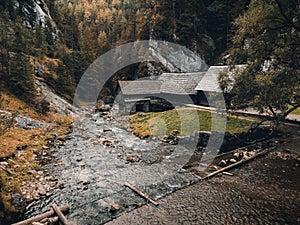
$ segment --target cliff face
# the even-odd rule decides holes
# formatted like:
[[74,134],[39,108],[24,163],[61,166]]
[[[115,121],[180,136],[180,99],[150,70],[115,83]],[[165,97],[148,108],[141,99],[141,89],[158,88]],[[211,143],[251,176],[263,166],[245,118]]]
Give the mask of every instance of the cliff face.
[[10,3],[13,5],[11,5],[14,10],[19,13],[21,18],[23,22],[26,27],[31,28],[35,27],[36,24],[43,26],[45,26],[47,18],[53,22],[47,5],[44,0],[14,0]]
[[[34,83],[35,78],[33,75],[39,76],[43,79],[55,89],[68,90],[59,86],[63,83],[71,87],[73,83],[69,81],[67,72],[69,68],[65,68],[65,63],[60,59],[64,57],[63,53],[58,56],[58,52],[66,53],[65,46],[60,41],[59,28],[60,20],[55,21],[52,15],[61,15],[58,8],[52,8],[55,1],[37,0],[1,0],[0,3],[0,59],[0,85],[4,88],[0,91],[11,94],[30,104],[35,104],[37,95]],[[68,96],[72,95],[70,90]]]

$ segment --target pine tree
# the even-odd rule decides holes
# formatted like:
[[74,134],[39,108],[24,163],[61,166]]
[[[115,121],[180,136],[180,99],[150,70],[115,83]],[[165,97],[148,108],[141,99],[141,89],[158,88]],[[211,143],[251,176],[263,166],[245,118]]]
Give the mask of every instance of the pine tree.
[[33,70],[29,60],[28,56],[22,53],[16,53],[12,58],[10,64],[11,68],[10,70],[10,74],[8,74],[7,85],[8,89],[12,92],[11,93],[28,103],[32,103],[34,101],[35,95],[35,91],[33,75],[32,74]]

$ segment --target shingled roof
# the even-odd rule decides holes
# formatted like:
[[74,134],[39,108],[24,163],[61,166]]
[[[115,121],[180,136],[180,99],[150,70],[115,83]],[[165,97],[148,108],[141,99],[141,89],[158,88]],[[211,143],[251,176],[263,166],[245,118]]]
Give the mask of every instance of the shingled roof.
[[[145,80],[123,81],[118,81],[120,87],[123,95],[147,95],[165,93],[169,94],[186,95],[192,95],[197,93],[197,91],[219,92],[221,91],[217,84],[219,84],[218,79],[221,72],[228,72],[229,66],[211,66],[208,71],[204,72],[184,73],[164,73],[159,76],[158,80]],[[236,71],[245,67],[245,65],[237,65],[229,72],[232,76]]]
[[161,81],[153,80],[135,80],[133,81],[118,81],[120,87],[123,95],[145,95],[158,94],[160,93],[161,85],[162,82]]
[[221,90],[218,85],[219,85],[219,77],[222,72],[229,72],[233,77],[233,75],[236,71],[244,68],[246,66],[244,65],[236,65],[231,71],[227,71],[229,70],[229,66],[225,65],[227,66],[210,66],[210,67],[203,78],[199,83],[195,89],[197,91],[219,92],[221,91]]
[[205,73],[206,72],[198,72],[194,73],[163,73],[163,74],[159,76],[158,80],[162,82],[161,89],[160,89],[162,93],[175,94],[181,94],[185,95],[186,94],[196,94],[196,90],[195,89],[198,84],[203,77]]

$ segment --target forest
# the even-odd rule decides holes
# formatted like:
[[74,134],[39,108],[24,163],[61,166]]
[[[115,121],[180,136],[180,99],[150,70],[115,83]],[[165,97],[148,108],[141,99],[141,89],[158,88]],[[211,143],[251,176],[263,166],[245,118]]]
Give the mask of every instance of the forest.
[[[0,224],[6,224],[22,219],[27,204],[34,202],[44,207],[41,198],[52,196],[51,190],[66,191],[64,197],[69,198],[75,192],[89,193],[89,181],[82,180],[73,185],[73,179],[65,179],[69,184],[71,192],[57,178],[44,174],[44,166],[52,163],[55,157],[61,157],[73,165],[69,178],[78,173],[77,168],[88,168],[87,163],[91,163],[101,171],[107,172],[109,177],[116,175],[96,161],[86,162],[84,157],[79,157],[76,151],[83,155],[87,149],[90,160],[101,158],[106,164],[123,170],[132,169],[131,165],[155,164],[171,152],[168,140],[177,144],[179,140],[176,135],[180,134],[180,121],[176,109],[158,113],[138,114],[130,117],[132,126],[121,131],[112,122],[121,123],[108,112],[101,112],[102,117],[86,112],[85,124],[81,124],[74,129],[72,115],[77,113],[76,108],[72,105],[77,86],[86,70],[100,56],[121,45],[144,40],[158,40],[177,44],[186,48],[200,56],[208,66],[227,66],[232,69],[237,65],[243,65],[244,69],[235,74],[221,73],[218,79],[221,89],[226,95],[230,108],[225,138],[229,147],[236,146],[231,141],[241,137],[257,149],[242,149],[242,152],[235,152],[236,157],[223,162],[224,167],[230,160],[233,164],[259,150],[280,145],[280,149],[264,162],[258,164],[260,176],[265,171],[274,175],[281,174],[285,183],[287,171],[292,174],[288,179],[297,179],[296,168],[300,161],[299,155],[292,152],[299,144],[299,125],[300,105],[300,0],[97,0],[0,0],[0,188]],[[159,62],[140,62],[124,68],[117,72],[106,84],[99,94],[98,99],[113,99],[117,96],[118,81],[133,80],[145,77],[157,77],[163,73],[173,72]],[[156,145],[159,138],[151,139],[150,123],[157,114],[159,122],[166,121],[175,126],[162,128],[153,124],[152,129],[169,132],[163,141],[163,145]],[[251,204],[255,210],[263,213],[261,224],[272,223],[273,219],[264,220],[266,215],[281,208],[272,207],[274,202],[272,198],[268,204],[259,206],[261,210],[256,209],[257,204]],[[201,122],[205,129],[198,132],[207,138],[207,130],[211,130],[211,112],[199,111],[196,115],[202,117]],[[297,201],[296,197],[286,202],[280,199],[287,196],[285,190],[279,189],[269,193],[279,193],[278,204],[287,204],[287,214],[292,211],[290,201]],[[265,121],[268,127],[262,132],[271,132],[267,140],[254,136],[253,128],[257,129]],[[101,209],[104,216],[103,223],[115,218],[115,209],[119,207],[114,204],[115,208]],[[257,117],[239,118],[233,113],[250,108],[254,110]],[[154,150],[153,154],[143,157],[147,152],[132,153],[134,144]],[[95,175],[95,186],[103,182],[102,177],[90,169],[90,174]],[[286,126],[287,117],[292,114],[298,117],[291,126]],[[192,127],[195,119],[189,115],[190,110],[182,109],[187,112]],[[299,221],[296,214],[284,221]],[[113,129],[120,132],[121,142],[114,135]],[[263,175],[265,179],[275,183],[276,178]],[[124,190],[119,190],[116,183],[110,186],[116,187],[116,196]],[[53,166],[53,171],[63,164],[62,160]],[[134,139],[132,146],[124,147],[126,142]],[[94,205],[95,192],[88,196]],[[97,146],[105,149],[103,154],[99,154]],[[270,172],[268,163],[278,169]],[[140,171],[145,177],[149,176],[142,167]],[[291,181],[288,185],[297,186],[298,182]],[[187,133],[185,138],[190,141],[193,137]],[[73,198],[81,204],[85,199]],[[226,223],[232,224],[236,221],[231,218]],[[299,196],[299,185],[295,192],[295,196]],[[252,196],[244,196],[247,201],[252,200]],[[169,191],[168,187],[161,186],[161,190]],[[55,108],[49,98],[58,104]],[[108,194],[106,185],[102,192]],[[146,141],[135,137],[150,138]],[[94,206],[88,212],[93,214]],[[247,139],[248,134],[255,139]],[[283,146],[287,140],[289,147]],[[193,184],[193,180],[184,183]],[[234,180],[233,174],[227,173]],[[266,207],[269,211],[264,213]]]
[[[34,76],[40,76],[62,96],[71,101],[77,84],[87,67],[98,57],[109,50],[122,44],[140,40],[162,40],[180,44],[199,54],[208,65],[248,63],[249,67],[246,72],[237,79],[236,86],[231,93],[235,98],[235,105],[242,107],[240,100],[245,100],[244,105],[251,104],[263,112],[267,107],[275,117],[279,110],[281,118],[299,106],[299,39],[299,2],[295,0],[291,1],[271,0],[260,1],[256,0],[249,1],[239,0],[193,0],[189,1],[167,0],[158,1],[154,0],[137,1],[133,0],[69,0],[45,1],[44,5],[50,15],[40,22],[34,14],[34,0],[20,0],[16,2],[7,0],[3,0],[0,4],[0,8],[2,13],[0,18],[1,28],[0,46],[1,50],[1,68],[0,72],[2,89],[11,93],[30,104],[41,101],[35,100]],[[131,79],[150,75],[150,70],[145,62],[121,70],[104,91],[105,95],[115,95],[115,87],[117,79]],[[222,78],[222,84],[224,88],[230,83],[227,78]],[[264,63],[272,67],[270,71],[264,70]],[[265,96],[263,100],[256,96]],[[246,84],[248,92],[244,92]],[[265,90],[266,84],[269,89]]]
[[[170,0],[162,1],[149,0],[145,1],[109,1],[104,0],[84,1],[46,1],[51,17],[47,17],[43,24],[35,19],[33,15],[26,15],[25,9],[33,7],[35,1],[29,0],[19,1],[19,8],[14,7],[11,1],[5,0],[0,3],[1,13],[1,77],[8,89],[23,100],[33,99],[34,92],[32,72],[37,70],[37,64],[43,65],[48,61],[47,71],[43,71],[43,77],[56,90],[70,100],[76,84],[89,64],[102,54],[118,45],[138,40],[163,40],[182,44],[205,58],[209,65],[220,61],[223,54],[228,50],[230,31],[233,21],[247,6],[247,2],[243,1],[183,1],[174,1]],[[140,73],[140,76],[147,76],[147,69],[143,64],[123,73],[127,79]],[[29,26],[23,26],[24,21],[28,22]],[[18,94],[17,89],[23,90]],[[17,78],[18,82],[14,82]]]

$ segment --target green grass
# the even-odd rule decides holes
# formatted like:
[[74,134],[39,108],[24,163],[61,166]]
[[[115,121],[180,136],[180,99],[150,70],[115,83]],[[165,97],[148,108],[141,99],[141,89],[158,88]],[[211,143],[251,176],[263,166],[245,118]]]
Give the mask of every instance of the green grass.
[[[219,116],[214,114],[213,117],[215,122],[212,128],[212,114],[207,111],[202,111],[191,109],[187,109],[177,108],[169,111],[154,113],[155,112],[145,113],[140,113],[130,116],[130,125],[133,129],[133,133],[141,137],[154,136],[161,136],[172,133],[172,131],[177,130],[179,131],[179,135],[188,135],[195,131],[221,131],[225,128],[222,124],[223,119]],[[236,117],[227,117],[227,121],[226,130],[231,133],[237,133],[247,131],[250,127],[253,122],[245,119],[240,119]]]
[[300,115],[300,108],[298,108],[291,113],[293,114]]

